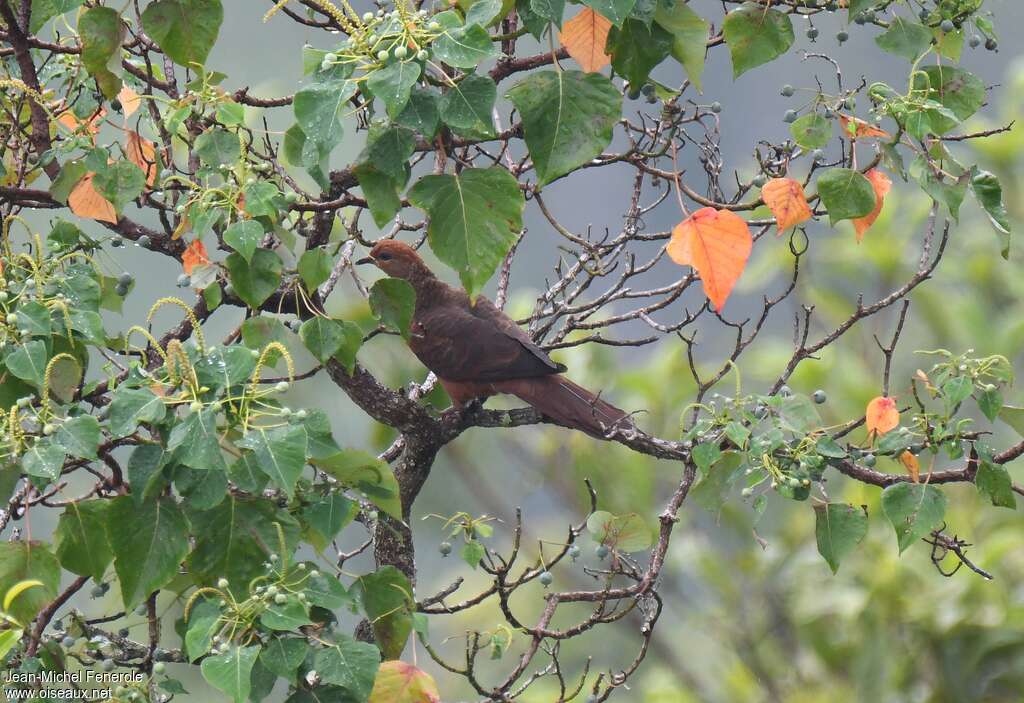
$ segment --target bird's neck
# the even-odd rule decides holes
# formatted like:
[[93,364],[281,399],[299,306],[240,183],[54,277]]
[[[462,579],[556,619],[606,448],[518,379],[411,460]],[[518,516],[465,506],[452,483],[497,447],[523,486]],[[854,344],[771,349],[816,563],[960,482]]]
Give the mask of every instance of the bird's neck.
[[415,268],[406,279],[413,288],[416,294],[416,304],[417,308],[429,307],[430,303],[440,300],[449,287],[432,273],[426,266]]

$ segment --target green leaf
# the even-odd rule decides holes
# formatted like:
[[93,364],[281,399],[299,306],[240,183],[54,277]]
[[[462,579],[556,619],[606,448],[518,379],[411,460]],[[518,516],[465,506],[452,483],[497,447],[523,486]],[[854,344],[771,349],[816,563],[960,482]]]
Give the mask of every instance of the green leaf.
[[285,602],[281,604],[274,602],[270,603],[260,617],[261,624],[270,630],[283,631],[292,631],[311,624],[307,607],[300,602],[296,597],[286,596]]
[[210,685],[226,694],[235,703],[245,703],[249,698],[251,687],[251,673],[261,649],[259,644],[243,647],[232,646],[228,653],[209,656],[202,661],[201,670],[203,677]]
[[166,482],[162,471],[168,460],[168,452],[158,444],[141,444],[135,448],[128,460],[127,471],[127,477],[131,490],[131,495],[136,504],[140,505],[143,501],[159,494]]
[[878,3],[878,0],[850,0],[847,4],[848,10],[848,16],[850,20],[854,19],[864,11],[871,8]]
[[1016,502],[1012,485],[1012,481],[1006,468],[989,460],[980,460],[975,478],[975,482],[978,492],[988,497],[994,506],[1016,509]]
[[305,321],[300,328],[299,335],[303,342],[316,359],[324,363],[333,357],[340,349],[345,340],[344,323],[323,317],[318,316]]
[[783,397],[779,405],[780,423],[782,428],[803,436],[823,426],[821,418],[815,406],[807,396],[799,394],[794,394],[787,397]]
[[121,213],[126,205],[141,195],[146,185],[146,176],[140,168],[130,161],[122,160],[109,165],[103,170],[97,171],[92,182],[96,191],[110,202],[118,213]]
[[538,16],[552,23],[561,29],[562,19],[565,8],[565,0],[529,0],[529,5],[532,11]]
[[96,459],[100,438],[100,429],[98,420],[90,415],[82,415],[67,420],[59,424],[53,440],[73,456],[84,459]]
[[1002,252],[1003,258],[1007,258],[1009,254],[1009,238],[1011,227],[1008,214],[1003,200],[1002,187],[998,177],[989,172],[976,169],[972,171],[971,188],[976,199],[988,216],[991,224],[999,236],[1002,243]]
[[628,80],[631,87],[639,88],[647,81],[650,71],[664,60],[673,50],[674,36],[657,24],[648,24],[636,19],[627,19],[621,27],[612,27],[608,35],[605,50],[610,54],[613,69]]
[[385,227],[401,208],[401,200],[399,196],[400,185],[389,175],[380,171],[371,164],[363,163],[356,166],[354,171],[367,202],[374,220],[378,227]]
[[701,92],[710,25],[682,0],[659,0],[654,17],[656,22],[673,36],[671,55],[682,64],[692,84]]
[[973,388],[973,384],[970,378],[963,376],[959,376],[951,379],[942,384],[941,389],[944,398],[947,411],[951,413],[953,409],[971,395]]
[[628,17],[633,8],[636,4],[637,0],[584,0],[583,4],[591,8],[617,26],[621,26],[624,20]]
[[280,548],[275,523],[281,526],[285,536],[286,548],[290,552],[298,541],[299,525],[286,511],[278,509],[274,501],[262,498],[245,499],[229,494],[226,499],[213,509],[188,512],[195,536],[195,547],[188,559],[188,568],[199,583],[215,584],[219,578],[226,578],[233,593],[242,598],[247,593],[250,579],[267,572],[262,566],[270,553],[278,553]]
[[208,386],[212,389],[228,389],[239,385],[247,381],[251,376],[257,360],[251,350],[241,345],[232,345],[224,347],[218,347],[193,362],[197,378],[201,385]]
[[702,473],[706,475],[713,464],[717,462],[721,455],[721,451],[717,443],[711,442],[707,442],[696,445],[692,452],[692,457],[695,463]]
[[222,164],[230,166],[235,164],[239,160],[241,153],[241,147],[239,135],[235,132],[218,127],[212,127],[198,136],[195,141],[195,152],[204,164],[213,168],[217,168]]
[[44,27],[49,20],[54,18],[80,6],[84,0],[32,0],[31,7],[31,17],[29,27],[30,34],[38,34],[40,30]]
[[285,491],[290,499],[294,494],[295,485],[304,468],[306,455],[306,433],[302,427],[290,425],[269,430],[261,427],[253,428],[238,442],[238,446],[253,450],[256,464],[276,484]]
[[443,122],[455,130],[469,130],[489,136],[494,136],[492,111],[496,97],[497,88],[493,80],[485,75],[471,74],[448,89],[441,99],[440,106],[440,117]]
[[356,92],[357,86],[353,81],[331,81],[314,84],[296,91],[293,101],[293,110],[298,124],[306,139],[310,140],[311,151],[302,150],[302,165],[309,167],[321,161],[326,155],[318,151],[318,147],[329,149],[341,141],[343,134],[343,119],[349,109],[346,104]]
[[39,439],[22,455],[21,462],[22,469],[26,474],[55,481],[60,477],[66,455],[65,450],[48,439]]
[[186,466],[202,470],[225,470],[226,466],[221,451],[216,425],[216,413],[211,409],[205,409],[199,412],[191,412],[181,421],[174,425],[167,443],[168,449],[174,452],[177,460]]
[[911,62],[915,62],[930,49],[933,36],[931,30],[923,25],[897,16],[892,20],[887,31],[875,38],[875,42],[885,51],[904,58]]
[[316,650],[313,655],[313,666],[323,683],[338,685],[347,696],[337,696],[334,700],[343,701],[366,702],[369,698],[380,662],[380,650],[374,645],[358,641],[338,632],[334,642],[321,649]]
[[421,72],[420,65],[414,61],[397,61],[381,69],[376,70],[369,74],[366,80],[366,85],[372,94],[384,103],[388,116],[394,119],[402,112],[409,100],[412,87],[417,81]]
[[832,121],[817,113],[810,113],[799,118],[790,125],[790,132],[795,142],[805,150],[812,150],[824,147],[831,139],[833,128]]
[[327,177],[328,159],[331,149],[307,137],[298,124],[291,126],[285,133],[283,143],[283,152],[285,160],[290,165],[304,167],[320,187],[326,191],[329,187],[329,182]]
[[532,74],[512,88],[507,95],[522,116],[525,139],[538,176],[539,185],[543,185],[580,167],[599,155],[612,139],[613,127],[621,116],[622,96],[609,79],[598,73],[585,73],[577,71],[547,71]]
[[479,540],[473,539],[464,543],[461,552],[461,557],[471,568],[476,569],[486,552],[485,548]]
[[372,165],[376,170],[385,174],[399,186],[404,185],[407,179],[407,162],[415,149],[415,139],[411,130],[403,127],[389,126],[385,127],[375,123],[370,129],[366,145],[359,157],[360,164]]
[[316,499],[302,508],[301,517],[307,527],[306,534],[307,539],[318,551],[323,552],[338,533],[352,521],[358,511],[358,507],[355,502],[338,493],[332,493]]
[[416,86],[411,90],[408,103],[395,120],[399,124],[420,133],[428,140],[434,136],[440,121],[439,102],[436,92]]
[[201,469],[197,470],[179,466],[174,475],[175,487],[190,508],[201,510],[212,508],[219,504],[225,497],[229,489],[226,471]]
[[643,520],[637,513],[633,513],[617,516],[605,511],[596,511],[587,519],[587,528],[594,540],[612,549],[623,553],[644,551],[649,548],[652,542],[652,533]]
[[311,293],[330,277],[333,263],[329,254],[320,247],[307,250],[300,256],[297,266],[297,271],[307,291]]
[[995,422],[1003,406],[1003,397],[998,388],[993,386],[992,388],[982,391],[977,400],[979,408],[990,422]]
[[240,253],[230,253],[225,262],[228,270],[231,283],[240,299],[252,308],[257,309],[277,288],[281,281],[282,263],[280,258],[274,251],[266,249],[256,249],[248,262]]
[[221,613],[220,607],[213,601],[208,599],[202,599],[190,610],[184,641],[186,652],[190,661],[194,661],[210,650],[212,638],[219,628]]
[[180,508],[172,498],[162,497],[145,501],[138,506],[129,496],[120,496],[111,501],[108,508],[107,534],[114,556],[114,563],[125,608],[129,610],[146,600],[152,592],[167,584],[177,574],[180,563],[184,560],[189,550],[187,522]]
[[[434,15],[433,20],[442,25],[443,33],[432,43],[431,48],[436,59],[459,68],[474,68],[480,63],[497,55],[497,49],[488,32],[477,24],[463,26],[459,15],[452,9]],[[379,96],[375,89],[371,88],[375,95]]]
[[358,450],[342,450],[325,457],[311,459],[310,463],[329,474],[345,486],[358,489],[379,508],[397,520],[403,519],[398,483],[387,463],[366,452]]
[[117,10],[107,7],[93,7],[84,11],[78,18],[78,30],[82,43],[82,63],[86,69],[97,81],[104,96],[112,100],[121,89],[121,80],[118,75],[121,70],[120,59],[122,32],[121,17]]
[[825,559],[834,574],[838,571],[840,563],[866,536],[868,527],[868,517],[866,509],[847,504],[829,503],[814,505],[816,521],[816,537],[819,554]]
[[39,580],[43,585],[25,590],[12,602],[7,612],[24,626],[28,627],[39,611],[55,599],[60,583],[61,569],[57,559],[50,551],[46,544],[38,541],[0,541],[0,594],[5,594],[18,583],[30,580]]
[[948,181],[946,174],[936,174],[928,163],[923,157],[917,157],[911,166],[911,173],[917,180],[923,190],[937,202],[945,205],[955,221],[959,222],[959,211],[966,194],[968,186],[971,180],[971,172],[967,171],[963,173],[957,178]]
[[54,536],[57,556],[63,568],[73,573],[83,576],[91,576],[97,584],[102,581],[104,573],[114,557],[106,533],[107,510],[109,503],[105,500],[90,500],[69,503],[60,517]]
[[932,65],[921,68],[929,77],[931,88],[929,97],[949,109],[962,121],[970,117],[984,104],[986,97],[985,85],[983,81],[964,69],[946,65]]
[[268,670],[292,683],[296,680],[296,671],[310,651],[310,646],[304,639],[280,637],[274,637],[267,642],[260,654],[260,661]]
[[243,191],[245,202],[245,210],[251,217],[263,217],[276,218],[286,207],[284,198],[274,183],[265,181],[248,182]]
[[176,64],[189,67],[192,63],[204,65],[211,49],[216,41],[223,18],[222,0],[158,0],[149,4],[141,17],[143,29]]
[[844,220],[866,216],[874,209],[876,201],[875,192],[869,180],[856,170],[843,168],[832,168],[818,178],[818,192],[828,211],[831,224]]
[[[88,168],[83,160],[70,160],[64,163],[58,176],[50,185],[49,192],[54,199],[66,205],[70,193],[78,183],[88,172]],[[52,249],[54,242],[60,241],[64,248],[69,248],[78,242],[81,231],[69,222],[59,221],[47,239]],[[61,231],[74,233],[73,237],[63,237],[54,235]]]
[[371,288],[369,296],[369,305],[374,316],[385,328],[400,333],[404,339],[409,339],[411,322],[414,312],[416,299],[414,290],[408,282],[400,279],[386,278],[375,282]]
[[901,553],[915,542],[940,526],[944,518],[946,506],[946,496],[936,486],[903,482],[888,486],[882,493],[882,509],[897,533],[899,549]]
[[748,2],[739,8],[728,13],[723,23],[723,36],[731,52],[734,79],[738,77],[749,70],[766,63],[786,53],[794,41],[794,33],[789,15],[774,9],[768,9],[758,3]]
[[[398,659],[412,630],[412,619],[411,615],[414,604],[412,587],[407,577],[394,566],[384,566],[376,571],[359,577],[353,586],[365,615],[371,622],[375,639],[385,660]],[[340,683],[335,680],[328,683]]]
[[9,372],[16,377],[31,384],[41,391],[44,385],[45,372],[48,360],[48,356],[45,342],[38,340],[34,340],[19,346],[8,352],[4,359],[4,364]]
[[429,175],[422,177],[409,191],[409,201],[430,215],[428,234],[431,248],[441,260],[456,270],[464,287],[472,298],[477,295],[515,242],[522,228],[522,217],[525,201],[516,179],[505,169],[496,166],[487,169],[469,168],[456,175]]

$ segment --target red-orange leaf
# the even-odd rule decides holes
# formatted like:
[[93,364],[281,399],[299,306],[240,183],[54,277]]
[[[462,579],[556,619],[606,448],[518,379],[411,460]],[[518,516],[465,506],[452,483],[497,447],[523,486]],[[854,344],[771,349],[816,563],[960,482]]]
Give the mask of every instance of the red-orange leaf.
[[885,434],[899,425],[899,413],[894,399],[887,396],[880,396],[873,399],[868,403],[865,414],[866,426],[869,433],[880,434]]
[[789,178],[772,178],[762,188],[762,198],[777,220],[779,234],[790,227],[797,225],[811,218],[812,212],[807,201],[800,182]]
[[139,108],[141,101],[140,95],[125,84],[121,89],[117,97],[121,104],[123,113],[126,118],[131,116]]
[[892,184],[890,179],[882,170],[873,169],[866,174],[873,187],[876,197],[876,205],[872,212],[863,217],[852,220],[856,233],[856,238],[858,243],[862,241],[864,234],[872,225],[880,214],[884,203],[884,199],[890,190]]
[[918,458],[908,450],[907,450],[900,454],[899,459],[900,463],[904,466],[914,483],[919,483],[920,465]]
[[199,265],[208,264],[209,260],[205,246],[199,238],[189,244],[182,256],[183,268],[185,273],[191,275],[194,267]]
[[718,311],[722,309],[735,284],[742,273],[751,252],[753,240],[747,222],[734,212],[707,207],[699,210],[675,227],[667,249],[669,256],[678,264],[692,266],[700,275],[705,293]]
[[150,188],[155,185],[157,175],[156,158],[156,151],[154,143],[141,137],[137,132],[129,131],[126,149],[126,154],[128,159],[142,170],[146,176],[146,183]]
[[874,137],[887,138],[891,136],[889,133],[861,119],[843,114],[839,114],[839,119],[844,134],[855,139],[860,138],[869,138]]
[[114,206],[100,194],[96,190],[92,183],[95,173],[89,172],[77,183],[68,196],[68,205],[72,212],[78,216],[112,223],[116,223],[118,219]]
[[611,25],[610,21],[589,7],[585,7],[581,12],[564,24],[560,37],[560,42],[567,50],[569,54],[581,67],[586,72],[596,72],[610,62],[610,57],[605,52],[605,46]]
[[57,122],[72,132],[78,132],[80,128],[85,128],[85,133],[89,134],[94,144],[96,135],[100,129],[101,123],[106,113],[105,109],[102,108],[86,121],[81,120],[70,110],[66,110],[57,117]]

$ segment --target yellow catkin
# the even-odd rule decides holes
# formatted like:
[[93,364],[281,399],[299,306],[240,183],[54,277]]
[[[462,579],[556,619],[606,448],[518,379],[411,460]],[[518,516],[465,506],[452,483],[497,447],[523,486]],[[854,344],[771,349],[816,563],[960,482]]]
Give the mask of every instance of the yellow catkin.
[[82,370],[80,364],[73,356],[65,352],[55,355],[47,364],[44,374],[44,380],[42,392],[42,415],[44,418],[49,415],[50,411],[50,390],[52,373],[57,362],[63,359],[71,360],[78,372],[80,381]]
[[280,353],[286,361],[288,376],[290,381],[294,380],[295,373],[293,360],[285,346],[278,342],[271,342],[263,348],[251,378],[251,383],[256,384],[260,381],[263,368],[269,355],[272,351],[276,351]]
[[165,297],[157,300],[150,309],[146,317],[147,324],[151,323],[156,312],[162,307],[169,304],[177,306],[181,308],[193,326],[193,330],[201,352],[205,352],[205,341],[200,324],[191,307],[179,298],[173,297]]

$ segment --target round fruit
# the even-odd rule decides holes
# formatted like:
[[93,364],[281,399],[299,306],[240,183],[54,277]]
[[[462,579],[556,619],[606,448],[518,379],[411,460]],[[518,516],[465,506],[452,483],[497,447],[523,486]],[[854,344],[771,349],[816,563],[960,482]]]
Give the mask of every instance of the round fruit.
[[846,42],[849,38],[849,34],[845,31],[840,31],[836,34],[836,38],[838,42],[842,43]]
[[630,100],[635,100],[639,98],[641,94],[640,88],[634,87],[631,86],[628,91],[627,96]]
[[787,385],[783,385],[779,390],[779,394],[784,397],[788,397],[792,395],[792,391]]
[[112,672],[116,668],[116,664],[113,659],[104,659],[101,664],[101,667],[104,672]]
[[941,22],[940,27],[943,32],[947,33],[955,31],[955,26],[952,20],[946,19]]
[[717,114],[721,113],[722,109],[721,103],[716,101],[711,104],[710,108],[713,113]]
[[76,639],[70,636],[65,636],[61,641],[62,646],[66,648],[74,647]]
[[876,463],[876,458],[874,454],[868,454],[864,455],[863,459],[865,466],[870,467],[874,467]]
[[785,97],[790,97],[794,95],[795,91],[794,86],[787,84],[782,87],[781,91],[781,95]]
[[581,551],[578,545],[573,544],[569,547],[568,551],[568,555],[569,555],[571,559],[576,560],[580,555]]
[[827,400],[827,396],[825,391],[819,389],[814,392],[813,397],[814,402],[818,404],[824,404]]
[[191,278],[188,274],[184,274],[179,275],[177,279],[176,285],[181,288],[186,288],[190,286],[191,282]]
[[539,579],[540,583],[546,587],[550,585],[553,581],[553,575],[548,571],[544,571],[539,575]]
[[982,41],[978,35],[972,35],[969,40],[969,46],[972,48],[976,48],[981,45]]
[[114,237],[111,241],[111,246],[114,248],[119,248],[124,246],[124,241],[119,237]]
[[429,57],[429,53],[426,49],[422,49],[417,52],[416,56],[417,60],[422,61],[426,61]]
[[923,21],[927,21],[930,16],[930,11],[927,9],[921,9],[919,12],[919,18]]
[[131,284],[133,280],[133,276],[128,272],[124,272],[118,276],[118,283],[125,285]]
[[992,38],[988,38],[985,43],[985,48],[990,51],[995,51],[998,46],[998,42]]
[[819,35],[819,31],[816,27],[811,27],[807,29],[806,34],[807,38],[812,40],[816,39]]
[[452,545],[446,541],[439,544],[439,552],[443,557],[447,557],[451,553],[452,549]]
[[147,235],[141,235],[137,241],[138,246],[145,248],[149,248],[151,243],[151,238]]
[[367,12],[362,15],[362,19],[364,23],[366,23],[371,22],[374,18],[374,14],[371,12]]
[[435,21],[431,21],[428,25],[428,29],[431,31],[435,31],[435,32],[441,29],[441,25],[437,22]]
[[784,122],[789,123],[795,122],[798,116],[797,112],[794,110],[787,110],[784,116]]
[[222,590],[226,589],[230,586],[228,580],[224,578],[220,578],[217,582],[217,587]]
[[275,604],[282,605],[287,602],[287,595],[279,593],[274,598]]
[[607,557],[609,553],[609,549],[606,545],[602,544],[596,547],[595,552],[596,555],[599,559],[603,559]]
[[824,153],[821,149],[817,149],[812,152],[812,158],[815,163],[820,162],[824,160]]
[[649,97],[655,94],[655,86],[649,83],[644,85],[641,89],[642,94]]
[[401,60],[406,58],[408,54],[408,49],[404,46],[399,46],[394,49],[394,57]]
[[387,61],[390,55],[387,50],[380,50],[377,54],[378,61],[383,62]]
[[855,109],[856,105],[856,98],[852,96],[849,97],[844,100],[844,105],[847,109],[851,110]]
[[203,405],[200,401],[194,401],[189,404],[189,408],[190,412],[194,413],[198,413],[202,411]]
[[153,666],[153,672],[156,674],[163,674],[166,669],[166,664],[163,662],[156,662]]

